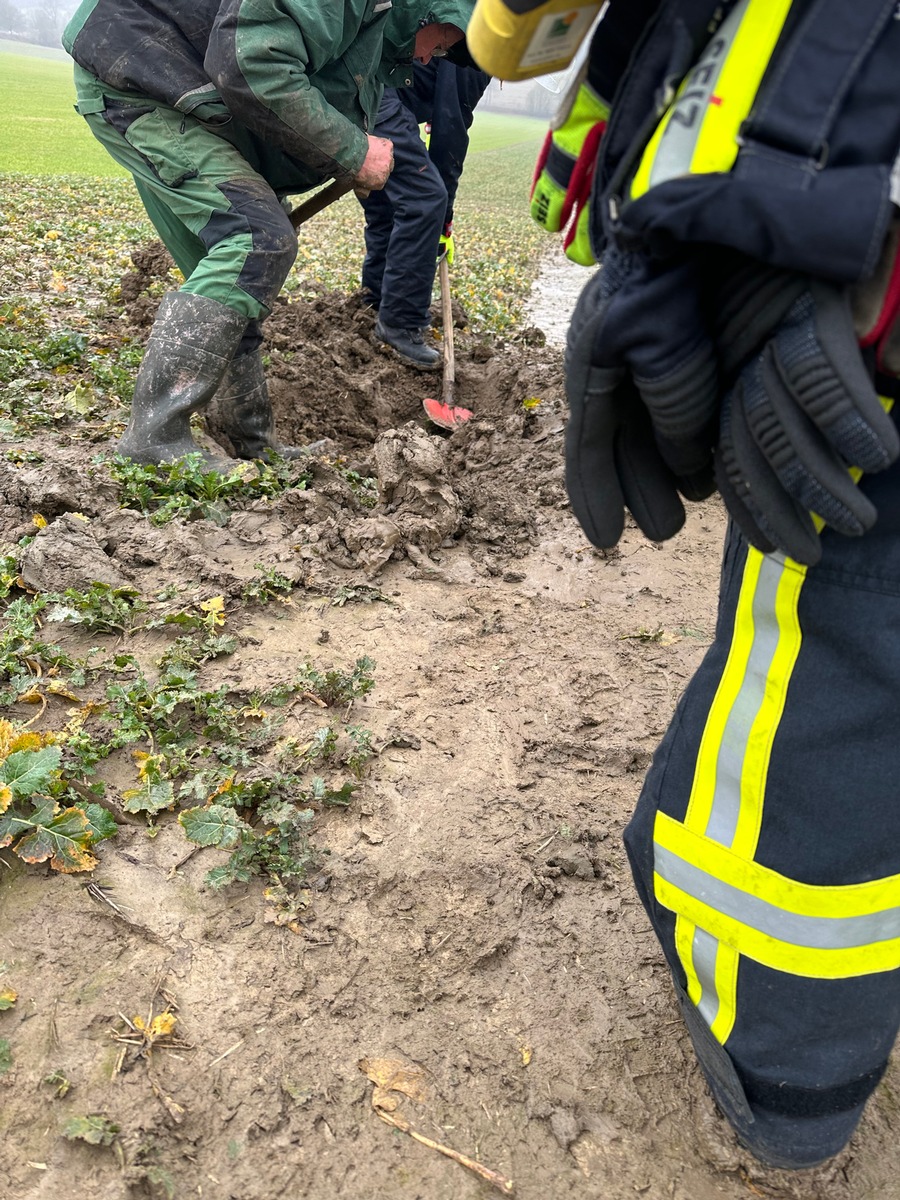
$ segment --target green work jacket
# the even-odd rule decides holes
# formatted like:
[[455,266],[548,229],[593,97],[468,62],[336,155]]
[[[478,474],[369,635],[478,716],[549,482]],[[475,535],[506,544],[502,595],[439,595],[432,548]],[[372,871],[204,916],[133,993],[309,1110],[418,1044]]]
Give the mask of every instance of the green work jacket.
[[407,86],[411,81],[415,36],[420,23],[438,21],[466,28],[475,0],[190,0],[84,0],[64,31],[63,44],[81,69],[76,75],[79,112],[103,112],[106,97],[155,100],[198,118],[236,144],[245,145],[244,129],[255,147],[254,164],[278,190],[302,190],[327,178],[357,173],[368,151],[366,131],[373,124],[384,86]]

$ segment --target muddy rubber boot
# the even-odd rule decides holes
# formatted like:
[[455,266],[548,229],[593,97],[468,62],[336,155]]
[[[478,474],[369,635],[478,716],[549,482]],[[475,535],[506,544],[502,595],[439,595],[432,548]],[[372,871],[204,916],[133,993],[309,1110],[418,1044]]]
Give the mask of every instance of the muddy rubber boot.
[[208,424],[213,434],[221,430],[233,447],[236,457],[251,460],[256,459],[267,460],[273,453],[290,460],[316,452],[325,443],[314,443],[307,447],[284,446],[276,439],[273,413],[266,383],[261,351],[257,349],[248,353],[239,355],[230,362],[215,397],[215,401],[209,414]]
[[190,415],[208,406],[243,335],[247,318],[215,300],[183,292],[172,292],[163,297],[137,377],[129,424],[116,447],[116,452],[141,464],[159,464],[199,452],[208,468],[224,472],[235,469],[236,462],[204,451],[194,440],[190,428]]

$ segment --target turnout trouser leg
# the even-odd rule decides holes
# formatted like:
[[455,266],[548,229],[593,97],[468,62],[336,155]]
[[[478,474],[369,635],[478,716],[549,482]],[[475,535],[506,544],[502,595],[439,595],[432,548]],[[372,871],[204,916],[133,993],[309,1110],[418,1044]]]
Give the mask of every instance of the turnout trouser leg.
[[[296,233],[274,192],[234,145],[194,118],[136,96],[135,101],[107,100],[105,111],[85,114],[92,131],[116,160],[131,172],[150,218],[186,278],[175,303],[162,305],[148,348],[150,359],[139,372],[131,422],[119,450],[144,462],[161,462],[198,449],[187,426],[190,413],[206,408],[240,345],[246,348],[248,326],[253,329],[253,343],[259,345],[258,322],[268,314],[296,255]],[[202,314],[194,337],[189,326],[193,311]]]
[[732,527],[726,544],[716,638],[682,700],[656,757],[625,839],[637,885],[669,962],[698,1057],[718,1104],[750,1151],[769,1165],[798,1168],[818,1164],[844,1147],[885,1068],[900,1022],[900,749],[896,717],[900,683],[900,467],[862,481],[881,514],[874,531],[857,540],[824,533],[822,562],[813,569],[751,549]]

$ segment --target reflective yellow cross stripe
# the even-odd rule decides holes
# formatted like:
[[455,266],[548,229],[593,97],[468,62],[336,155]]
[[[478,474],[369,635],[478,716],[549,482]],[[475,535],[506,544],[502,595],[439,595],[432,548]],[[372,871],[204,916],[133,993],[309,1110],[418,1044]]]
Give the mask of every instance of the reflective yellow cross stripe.
[[661,812],[656,822],[656,894],[661,902],[703,927],[707,933],[760,962],[783,972],[819,978],[844,978],[900,968],[900,875],[865,883],[827,887],[800,883],[737,855],[707,838],[698,835]]
[[725,21],[679,89],[675,99],[658,126],[645,151],[630,189],[633,200],[658,184],[683,175],[730,171],[738,154],[740,129],[750,112],[765,71],[787,18],[792,0],[741,0]]
[[[820,978],[846,978],[900,967],[900,875],[864,884],[823,887],[798,883],[754,862],[761,825],[770,753],[803,637],[797,609],[808,569],[780,555],[764,555],[751,548],[747,551],[729,653],[702,735],[689,803],[683,823],[658,812],[654,833],[657,900],[676,914],[675,945],[687,977],[688,994],[719,1041],[725,1043],[736,1019],[738,966],[741,953],[784,972]],[[862,473],[854,467],[849,472],[857,483]],[[889,412],[893,403],[882,397],[882,406]],[[813,514],[818,529],[824,524]]]

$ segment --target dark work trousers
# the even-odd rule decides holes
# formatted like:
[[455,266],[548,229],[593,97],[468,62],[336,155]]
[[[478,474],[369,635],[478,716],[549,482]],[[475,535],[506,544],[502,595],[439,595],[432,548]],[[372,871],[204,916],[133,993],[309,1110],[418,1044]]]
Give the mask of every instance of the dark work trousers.
[[366,219],[366,252],[362,272],[362,287],[370,292],[384,325],[401,329],[422,329],[430,324],[429,314],[440,239],[447,208],[447,190],[421,138],[415,116],[401,103],[395,90],[387,89],[378,113],[373,135],[391,139],[394,146],[394,168],[384,189],[372,192],[362,203]]
[[647,777],[626,841],[639,893],[667,956],[701,1063],[739,1132],[772,1131],[790,1159],[811,1161],[832,1154],[845,1143],[883,1072],[900,1023],[900,743],[896,726],[900,685],[900,464],[860,483],[880,512],[875,529],[859,539],[823,532],[823,558],[808,569],[779,554],[762,555],[732,527],[726,541],[716,637],[683,697]]

